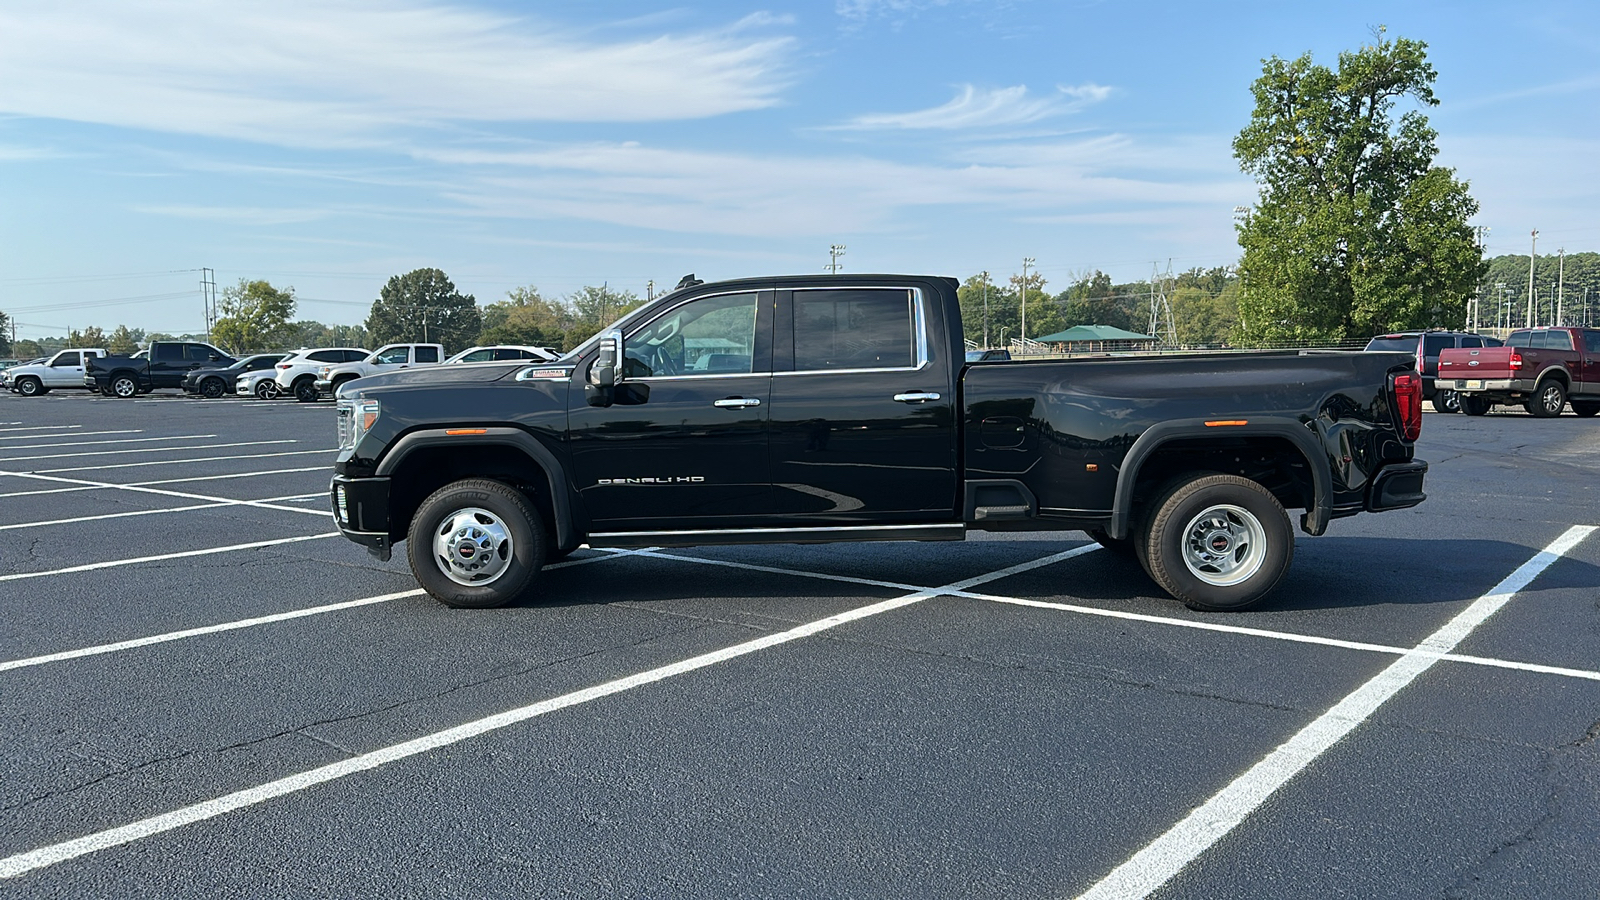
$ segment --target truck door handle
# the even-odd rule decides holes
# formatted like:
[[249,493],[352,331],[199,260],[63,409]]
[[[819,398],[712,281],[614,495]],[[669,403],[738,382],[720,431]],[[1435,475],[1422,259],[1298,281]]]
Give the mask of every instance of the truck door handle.
[[940,400],[941,396],[938,392],[909,392],[894,395],[893,399],[897,402],[912,403],[917,403]]
[[727,398],[714,401],[713,405],[718,408],[731,409],[737,409],[760,406],[761,402],[758,398]]

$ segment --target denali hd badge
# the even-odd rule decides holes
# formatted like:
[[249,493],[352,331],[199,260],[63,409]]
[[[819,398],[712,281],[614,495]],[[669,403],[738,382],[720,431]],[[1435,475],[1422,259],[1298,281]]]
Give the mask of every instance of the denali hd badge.
[[602,486],[607,485],[642,484],[674,484],[703,483],[706,479],[702,476],[673,476],[669,477],[653,477],[602,479],[598,479],[597,484]]

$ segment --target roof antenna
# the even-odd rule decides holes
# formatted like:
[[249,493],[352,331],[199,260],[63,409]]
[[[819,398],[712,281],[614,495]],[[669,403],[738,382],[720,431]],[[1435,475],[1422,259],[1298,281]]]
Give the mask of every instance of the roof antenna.
[[677,284],[674,290],[681,290],[685,288],[703,284],[703,280],[697,279],[693,273],[689,273],[682,278]]

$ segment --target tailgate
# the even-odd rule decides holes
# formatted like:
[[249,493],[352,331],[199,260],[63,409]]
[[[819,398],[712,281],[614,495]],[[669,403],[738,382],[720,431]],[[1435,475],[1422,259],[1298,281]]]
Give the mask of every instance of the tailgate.
[[1503,380],[1515,377],[1517,373],[1511,366],[1512,355],[1518,352],[1516,348],[1504,347],[1488,348],[1453,348],[1442,351],[1439,359],[1437,379]]

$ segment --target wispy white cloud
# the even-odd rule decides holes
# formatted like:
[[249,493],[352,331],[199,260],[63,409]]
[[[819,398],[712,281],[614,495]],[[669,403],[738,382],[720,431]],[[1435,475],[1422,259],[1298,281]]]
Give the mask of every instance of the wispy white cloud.
[[594,39],[535,20],[427,0],[358,0],[335,5],[307,0],[152,0],[135,4],[112,0],[75,3],[17,3],[0,6],[0,112],[298,146],[362,145],[420,128],[448,127],[459,123],[655,121],[698,118],[771,106],[786,83],[780,63],[793,39],[773,32],[782,21],[759,15],[721,29],[633,38]]
[[[1070,142],[1051,152],[1038,147],[1031,156],[984,160],[976,153],[964,160],[919,163],[846,156],[784,157],[656,148],[635,143],[531,146],[520,152],[428,151],[427,159],[461,169],[461,175],[444,195],[458,205],[458,214],[598,222],[667,232],[780,237],[897,229],[937,208],[985,210],[1019,216],[1091,212],[1133,204],[1164,207],[1203,206],[1228,207],[1249,195],[1249,182],[1235,172],[1194,172],[1191,145],[1136,147],[1129,139],[1113,137]],[[1130,155],[1140,159],[1136,174],[1122,165]]]
[[986,90],[965,84],[953,99],[937,107],[902,113],[877,113],[861,115],[837,126],[831,126],[831,130],[897,130],[928,129],[947,130],[1006,127],[1029,124],[1054,116],[1070,113],[1106,99],[1113,92],[1110,87],[1091,83],[1079,86],[1059,86],[1053,94],[1030,96],[1025,85]]
[[270,226],[302,223],[327,218],[331,210],[320,209],[200,206],[185,205],[134,206],[135,212],[181,218],[235,224]]

